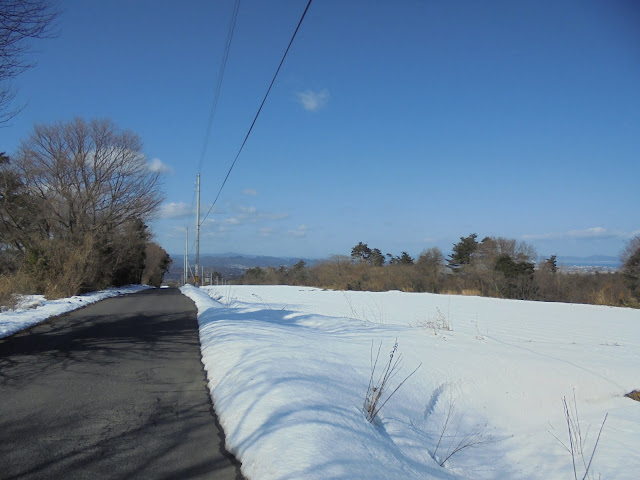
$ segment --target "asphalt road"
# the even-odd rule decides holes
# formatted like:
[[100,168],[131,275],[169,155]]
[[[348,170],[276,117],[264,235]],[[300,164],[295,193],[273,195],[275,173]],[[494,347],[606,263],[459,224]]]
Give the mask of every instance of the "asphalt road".
[[18,479],[241,479],[238,462],[224,448],[223,434],[211,405],[201,359],[195,305],[176,289],[159,289],[105,300],[82,309],[53,319],[28,330],[0,340],[0,480]]

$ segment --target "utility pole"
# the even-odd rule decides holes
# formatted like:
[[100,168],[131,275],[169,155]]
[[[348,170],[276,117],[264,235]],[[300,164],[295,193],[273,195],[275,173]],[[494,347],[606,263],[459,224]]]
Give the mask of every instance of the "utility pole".
[[198,172],[197,179],[197,193],[196,216],[196,246],[195,269],[195,280],[194,284],[196,287],[200,287],[199,280],[199,270],[200,266],[199,261],[199,252],[200,244],[199,246],[200,234],[200,175]]
[[183,265],[184,272],[183,274],[184,284],[188,283],[188,228],[186,228],[185,249]]

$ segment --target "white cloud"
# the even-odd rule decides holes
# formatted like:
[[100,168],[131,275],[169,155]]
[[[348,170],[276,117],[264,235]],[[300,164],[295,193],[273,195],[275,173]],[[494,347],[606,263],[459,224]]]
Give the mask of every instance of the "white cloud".
[[191,216],[195,214],[191,205],[183,202],[172,202],[164,204],[160,207],[160,218],[166,218],[164,219],[187,217]]
[[243,223],[256,223],[266,221],[281,220],[289,217],[288,213],[276,213],[258,210],[255,206],[244,206],[240,205],[233,208],[237,213],[236,217]]
[[[283,213],[262,212],[253,206],[231,205],[229,207],[232,213],[228,211],[224,214],[217,216],[216,219],[207,219],[202,223],[206,231],[201,231],[201,235],[207,235],[212,237],[226,237],[228,233],[233,232],[254,224],[257,229],[257,234],[261,237],[268,237],[274,235],[275,230],[269,226],[269,222],[286,218],[290,215]],[[179,210],[179,204],[169,204],[163,209],[168,212],[175,210]],[[183,204],[186,210],[186,204]],[[173,216],[178,216],[177,213]]]
[[306,225],[303,224],[292,230],[289,230],[289,234],[293,236],[299,237],[303,237],[306,236],[307,231],[310,231],[310,227]]
[[171,238],[181,238],[184,242],[185,236],[185,229],[184,227],[176,226],[172,226],[168,231],[167,235]]
[[309,111],[314,112],[320,109],[326,105],[329,99],[330,95],[327,89],[320,90],[322,91],[317,92],[309,90],[303,92],[299,92],[296,94],[299,102],[305,110]]
[[289,214],[285,213],[279,213],[263,212],[258,215],[257,219],[260,220],[281,220],[285,219],[289,217]]
[[227,233],[230,229],[223,226],[219,226],[217,229],[205,231],[206,232],[201,232],[201,236],[204,238],[211,239],[217,239],[226,238],[228,237]]
[[523,235],[523,238],[527,240],[545,240],[568,239],[590,239],[631,238],[635,232],[631,232],[611,231],[602,227],[593,227],[589,228],[576,230],[571,230],[564,232],[553,232],[538,234],[531,234]]
[[165,164],[158,158],[153,158],[148,165],[149,170],[163,174],[172,174],[174,173],[173,169],[169,166]]
[[252,215],[256,213],[257,211],[256,207],[251,206],[247,207],[243,206],[239,206],[238,209],[241,213],[248,215]]
[[247,188],[243,190],[243,192],[244,194],[250,196],[257,196],[257,192],[255,189],[249,188]]

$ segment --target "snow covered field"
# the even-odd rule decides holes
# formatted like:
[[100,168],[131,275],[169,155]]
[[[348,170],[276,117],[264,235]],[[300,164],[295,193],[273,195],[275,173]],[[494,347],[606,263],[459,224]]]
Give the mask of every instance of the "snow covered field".
[[[605,413],[609,413],[591,469],[594,478],[637,479],[640,471],[640,404],[622,395],[640,387],[640,311],[620,308],[394,292],[379,293],[322,291],[310,288],[276,286],[183,287],[183,291],[198,305],[203,357],[214,402],[227,436],[227,446],[243,463],[243,471],[250,479],[453,479],[573,479],[572,458],[551,434],[568,443],[562,396],[572,404],[575,392],[587,463]],[[403,366],[390,389],[421,365],[381,410],[374,425],[367,421],[361,411],[370,376],[371,355],[382,341],[379,367],[385,363],[396,339]],[[440,464],[456,447],[471,445],[450,457],[441,468]],[[582,457],[576,456],[578,478],[582,478]]]
[[[225,286],[182,289],[198,305],[203,357],[216,409],[227,436],[227,445],[243,464],[243,471],[250,479],[487,479],[573,479],[572,459],[555,438],[567,443],[566,423],[561,400],[564,395],[572,405],[575,392],[587,462],[604,416],[609,413],[591,469],[595,478],[636,479],[640,470],[640,404],[622,396],[640,386],[640,311],[620,308],[394,292],[338,292],[287,286]],[[105,298],[133,292],[146,287],[135,286],[53,301],[28,296],[20,309],[0,313],[0,339],[44,320]],[[403,366],[390,385],[391,390],[420,364],[419,368],[381,410],[374,425],[368,422],[361,411],[370,376],[372,345],[374,355],[382,341],[378,373],[397,338]],[[450,457],[441,468],[439,464],[459,446],[467,447]],[[581,455],[576,457],[578,474],[584,472]]]
[[151,287],[140,285],[135,285],[110,289],[94,293],[55,300],[47,300],[41,295],[29,295],[22,298],[15,310],[0,311],[0,339],[42,322],[51,317],[66,313],[107,298],[139,291]]

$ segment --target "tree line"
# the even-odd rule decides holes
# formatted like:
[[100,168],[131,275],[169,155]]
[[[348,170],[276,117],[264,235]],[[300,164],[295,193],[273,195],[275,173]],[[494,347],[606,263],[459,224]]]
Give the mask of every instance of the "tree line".
[[283,284],[313,286],[339,290],[358,290],[377,291],[400,290],[410,292],[473,295],[501,298],[640,307],[640,235],[630,240],[621,256],[622,268],[618,272],[585,274],[563,272],[558,268],[555,254],[539,262],[534,248],[526,243],[507,238],[488,236],[479,241],[476,233],[463,237],[452,246],[452,253],[446,258],[440,249],[434,247],[424,251],[415,259],[405,252],[395,256],[360,242],[352,248],[350,255],[337,255],[309,267],[302,261],[292,267],[266,268],[255,267],[246,271],[238,282],[245,284]]
[[121,129],[109,120],[85,120],[78,118],[68,122],[60,122],[50,125],[36,125],[28,138],[22,141],[15,155],[0,154],[0,297],[9,298],[15,293],[40,293],[52,297],[63,297],[113,286],[137,283],[159,285],[171,261],[165,250],[151,240],[151,234],[145,222],[156,212],[162,200],[159,173],[150,169],[139,137],[130,131]]

